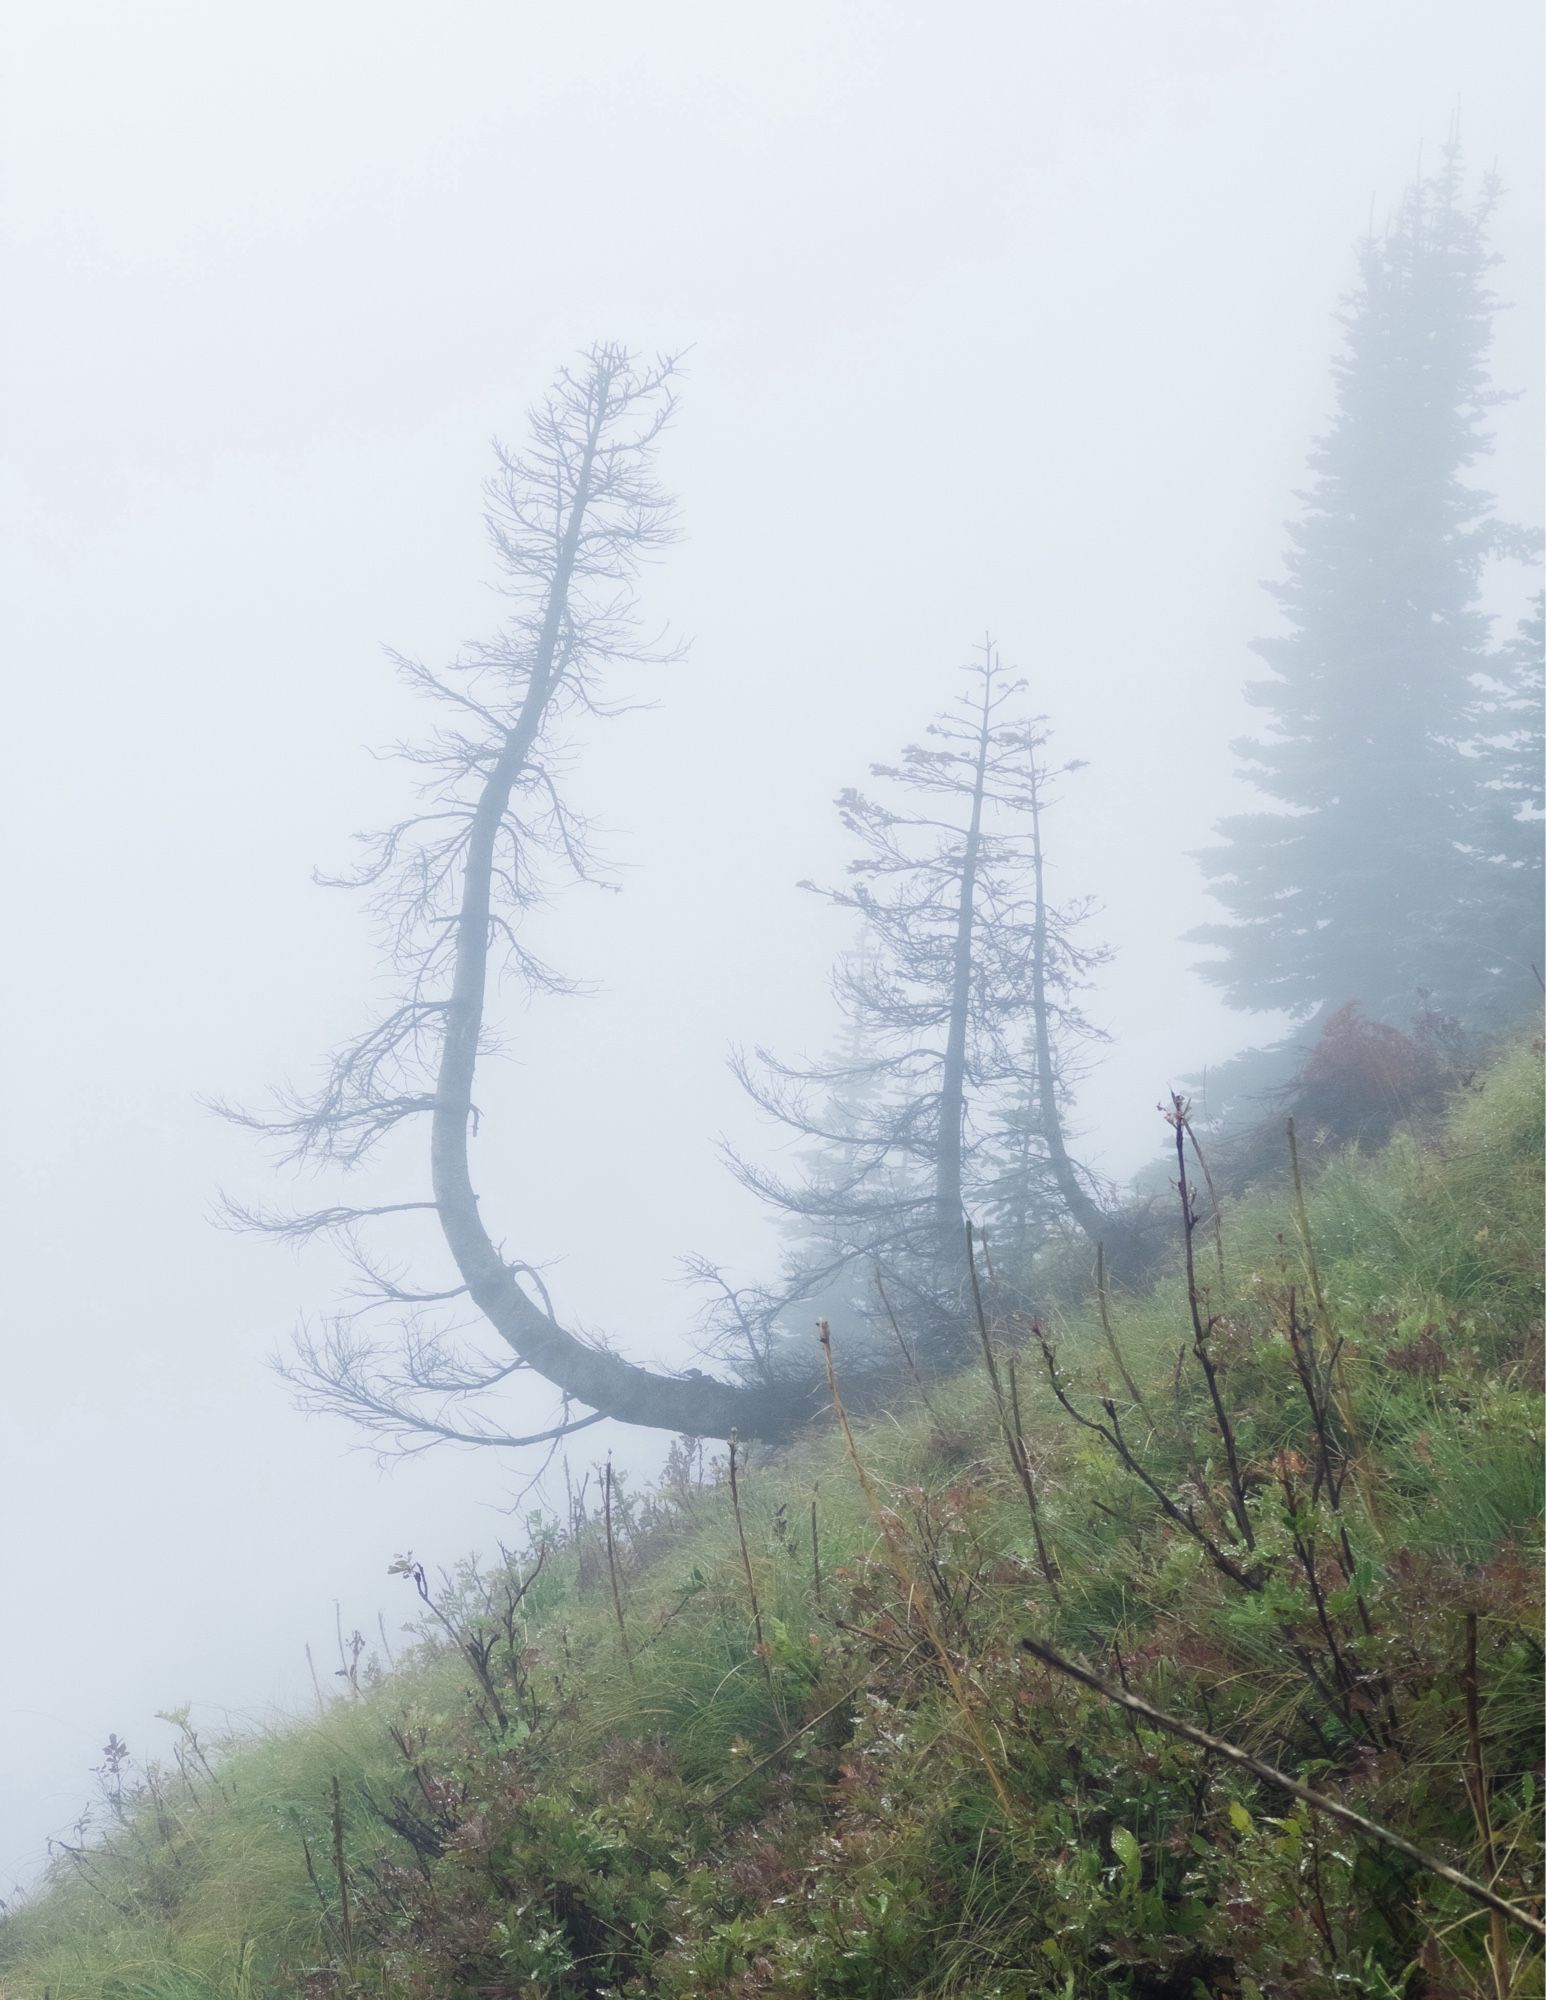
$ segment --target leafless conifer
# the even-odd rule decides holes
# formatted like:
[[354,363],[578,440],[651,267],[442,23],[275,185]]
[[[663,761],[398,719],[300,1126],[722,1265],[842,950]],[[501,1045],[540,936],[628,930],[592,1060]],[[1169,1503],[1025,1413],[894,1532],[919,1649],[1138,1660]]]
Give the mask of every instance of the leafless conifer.
[[1045,722],[1024,712],[1025,682],[1007,673],[990,638],[967,669],[967,689],[894,764],[871,767],[896,804],[849,789],[837,801],[839,817],[859,848],[842,886],[815,891],[862,923],[865,946],[838,962],[833,991],[849,1029],[840,1055],[824,1062],[790,1062],[759,1048],[734,1059],[737,1076],[764,1113],[814,1143],[811,1170],[793,1179],[736,1154],[730,1162],[744,1184],[787,1217],[800,1238],[783,1294],[760,1301],[765,1319],[795,1320],[794,1307],[827,1297],[842,1272],[879,1270],[887,1297],[934,1355],[964,1348],[969,1314],[962,1228],[968,1206],[1021,1218],[1020,1237],[1069,1215],[1095,1238],[1113,1228],[1088,1177],[1070,1158],[1062,1121],[1080,1050],[1101,1037],[1077,1006],[1077,991],[1105,954],[1076,939],[1088,904],[1051,905],[1046,886],[1041,823],[1057,778],[1079,767],[1049,765]]

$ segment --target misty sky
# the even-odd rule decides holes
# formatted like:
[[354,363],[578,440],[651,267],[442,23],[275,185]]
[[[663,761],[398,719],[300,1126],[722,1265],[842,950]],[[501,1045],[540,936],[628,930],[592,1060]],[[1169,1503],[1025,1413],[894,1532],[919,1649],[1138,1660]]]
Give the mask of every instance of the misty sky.
[[[305,1641],[327,1668],[336,1597],[348,1625],[410,1610],[387,1562],[408,1547],[432,1566],[493,1543],[518,1467],[440,1455],[382,1475],[342,1425],[302,1420],[264,1363],[302,1311],[327,1305],[334,1267],[212,1228],[215,1191],[283,1197],[258,1147],[199,1108],[201,1092],[255,1101],[360,1022],[380,988],[362,915],[309,874],[348,861],[350,832],[397,816],[408,774],[368,753],[418,726],[380,647],[440,660],[496,622],[478,510],[493,432],[512,438],[559,360],[597,337],[694,352],[661,475],[682,497],[687,539],[646,582],[647,606],[694,642],[687,664],[639,678],[654,707],[594,732],[573,783],[622,866],[623,895],[575,891],[541,923],[542,942],[599,995],[514,1013],[476,1164],[486,1211],[512,1251],[545,1264],[561,1312],[646,1357],[687,1358],[678,1257],[702,1250],[756,1276],[772,1255],[766,1222],[717,1161],[718,1135],[770,1147],[722,1063],[733,1038],[815,1054],[833,1030],[826,972],[847,928],[792,885],[846,859],[831,799],[920,731],[985,627],[1031,680],[1065,754],[1090,760],[1049,830],[1060,892],[1097,894],[1116,957],[1092,1006],[1115,1042],[1080,1106],[1088,1156],[1122,1174],[1151,1156],[1164,1087],[1273,1028],[1225,1014],[1176,938],[1209,909],[1187,853],[1239,798],[1228,749],[1309,440],[1328,412],[1335,309],[1359,231],[1386,214],[1459,105],[1470,160],[1501,170],[1498,383],[1527,393],[1497,415],[1501,449],[1482,475],[1512,517],[1540,520],[1541,25],[1535,0],[1094,0],[1075,6],[787,0],[780,6],[273,1],[261,8],[55,0],[12,12],[3,45],[4,377],[7,1273],[0,1459],[8,1559],[0,1669],[0,1890],[35,1871],[45,1836],[72,1820],[109,1729],[149,1750],[153,1710],[190,1700],[211,1727],[306,1699]],[[613,1432],[622,1463],[647,1470],[658,1442]]]

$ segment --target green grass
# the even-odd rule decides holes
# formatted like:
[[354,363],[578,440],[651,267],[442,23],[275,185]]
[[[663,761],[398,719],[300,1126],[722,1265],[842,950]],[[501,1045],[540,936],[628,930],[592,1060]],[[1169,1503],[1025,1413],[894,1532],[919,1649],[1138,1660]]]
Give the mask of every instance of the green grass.
[[[618,1637],[599,1532],[554,1543],[545,1571],[491,1657],[506,1727],[455,1650],[427,1644],[378,1684],[287,1730],[225,1746],[211,1776],[161,1776],[0,1930],[3,2000],[255,2000],[280,1993],[684,1997],[714,1994],[1060,1996],[1491,1994],[1542,1992],[1540,1964],[1514,1935],[1506,1968],[1488,1965],[1488,1928],[1462,1896],[1030,1663],[1017,1641],[1030,1631],[1353,1804],[1475,1876],[1489,1872],[1465,1782],[1464,1629],[1477,1620],[1481,1728],[1500,1888],[1524,1899],[1540,1876],[1541,1145],[1540,1050],[1520,1048],[1459,1097],[1443,1130],[1323,1166],[1309,1191],[1309,1221],[1327,1313],[1341,1345],[1341,1519],[1311,1490],[1317,1445],[1285,1333],[1289,1292],[1314,1316],[1290,1192],[1262,1190],[1229,1210],[1222,1282],[1204,1231],[1197,1264],[1256,1548],[1232,1541],[1226,1457],[1192,1345],[1181,1270],[1114,1304],[1115,1329],[1143,1402],[1116,1404],[1132,1454],[1216,1546],[1260,1570],[1260,1588],[1237,1588],[1101,1440],[1058,1408],[1025,1324],[997,1329],[1018,1364],[1027,1445],[1059,1584],[1049,1589],[980,1368],[861,1426],[857,1445],[884,1512],[875,1515],[832,1428],[753,1464],[741,1490],[765,1643],[761,1657],[728,1494],[716,1479],[634,1498],[621,1537],[628,1658]],[[1120,1383],[1090,1299],[1048,1318],[1070,1400],[1093,1419]],[[343,1928],[330,1800],[338,1779],[351,1926]],[[1327,1617],[1319,1617],[1295,1535],[1312,1541]],[[491,1629],[466,1590],[447,1613],[462,1628]],[[895,1551],[927,1602],[927,1618],[897,1582]],[[958,1691],[942,1671],[930,1626],[949,1644]],[[820,1531],[819,1596],[809,1532],[813,1497]]]

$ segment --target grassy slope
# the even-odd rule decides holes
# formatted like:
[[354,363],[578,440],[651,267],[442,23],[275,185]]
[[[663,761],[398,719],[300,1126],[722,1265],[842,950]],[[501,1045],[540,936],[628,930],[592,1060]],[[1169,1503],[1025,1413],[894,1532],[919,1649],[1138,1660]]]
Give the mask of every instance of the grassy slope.
[[[687,1479],[619,1510],[627,1654],[620,1639],[599,1528],[556,1547],[505,1636],[468,1578],[444,1606],[459,1631],[491,1642],[485,1689],[456,1651],[430,1647],[321,1719],[224,1750],[212,1775],[166,1773],[106,1817],[110,1835],[0,1928],[0,1993],[8,2000],[173,2000],[297,1993],[968,1995],[1453,1994],[1542,1991],[1538,1961],[1488,1966],[1489,1925],[1457,1894],[1043,1670],[1017,1644],[1031,1630],[1129,1682],[1156,1703],[1259,1751],[1476,1875],[1489,1873],[1465,1781],[1464,1626],[1477,1616],[1481,1726],[1500,1888],[1521,1899],[1538,1879],[1541,1093],[1539,1052],[1518,1051],[1461,1100],[1442,1139],[1327,1167],[1310,1194],[1311,1226],[1359,1449],[1333,1460],[1356,1571],[1342,1574],[1337,1519],[1310,1490],[1317,1448],[1282,1329],[1302,1258],[1287,1198],[1265,1194],[1229,1214],[1222,1290],[1205,1234],[1197,1248],[1256,1550],[1231,1542],[1226,1460],[1190,1337],[1180,1274],[1116,1308],[1118,1338],[1145,1405],[1116,1404],[1143,1466],[1219,1547],[1258,1568],[1260,1588],[1234,1585],[1097,1438],[1057,1409],[1038,1353],[1013,1331],[1027,1444],[1060,1584],[1050,1588],[980,1370],[859,1432],[878,1513],[832,1433],[749,1470],[741,1494],[763,1649],[725,1485]],[[1117,1383],[1094,1312],[1080,1307],[1053,1328],[1070,1399],[1088,1415]],[[350,1923],[343,1924],[329,1797],[339,1780]],[[1314,1557],[1327,1615],[1318,1618],[1293,1530]],[[818,1601],[810,1542],[813,1498],[821,1537]]]

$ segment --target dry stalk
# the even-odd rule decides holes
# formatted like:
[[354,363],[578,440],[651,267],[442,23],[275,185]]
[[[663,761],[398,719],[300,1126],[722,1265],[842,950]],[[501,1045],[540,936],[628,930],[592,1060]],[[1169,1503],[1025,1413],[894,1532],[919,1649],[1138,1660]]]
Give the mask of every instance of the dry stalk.
[[[1467,1759],[1466,1785],[1490,1882],[1497,1880],[1498,1867],[1495,1838],[1491,1820],[1480,1724],[1479,1676],[1477,1658],[1477,1613],[1473,1610],[1465,1613],[1465,1659],[1463,1685],[1466,1713]],[[1497,2000],[1507,2000],[1513,1984],[1504,1920],[1498,1909],[1490,1909],[1489,1960]]]
[[326,1704],[317,1673],[311,1648],[307,1640],[304,1650],[313,1687],[319,1716],[325,1714]]
[[603,1489],[604,1532],[612,1601],[627,1669],[631,1680],[635,1678],[635,1665],[627,1630],[617,1565],[613,1524],[613,1498],[614,1478],[610,1454],[605,1465]]
[[1167,1116],[1174,1132],[1178,1174],[1177,1186],[1182,1212],[1185,1267],[1189,1311],[1193,1332],[1193,1350],[1205,1377],[1226,1458],[1232,1511],[1241,1540],[1248,1551],[1255,1549],[1255,1539],[1247,1505],[1245,1485],[1233,1428],[1220,1390],[1218,1373],[1209,1345],[1216,1320],[1211,1316],[1204,1322],[1195,1266],[1194,1239],[1197,1222],[1194,1197],[1186,1173],[1187,1105],[1181,1095],[1172,1093],[1172,1110]]
[[1119,1462],[1148,1490],[1168,1519],[1200,1546],[1216,1569],[1245,1591],[1255,1593],[1263,1588],[1263,1577],[1259,1563],[1247,1569],[1234,1559],[1197,1519],[1194,1508],[1177,1504],[1136,1456],[1125,1437],[1114,1399],[1107,1397],[1099,1399],[1108,1421],[1106,1425],[1080,1411],[1071,1399],[1058,1371],[1055,1353],[1039,1322],[1033,1322],[1032,1333],[1038,1342],[1054,1397],[1074,1423],[1100,1437]]
[[[1318,1537],[1314,1526],[1302,1526],[1307,1497],[1299,1492],[1294,1484],[1293,1455],[1280,1452],[1275,1460],[1287,1531],[1326,1647],[1339,1708],[1348,1724],[1363,1734],[1376,1749],[1392,1749],[1393,1744],[1358,1700],[1362,1684],[1377,1685],[1373,1677],[1365,1672],[1347,1641],[1340,1636],[1329,1603],[1318,1561]],[[1308,1510],[1313,1522],[1313,1502]]]
[[[1100,1437],[1125,1469],[1155,1498],[1166,1518],[1198,1544],[1219,1572],[1247,1593],[1258,1594],[1264,1590],[1270,1567],[1259,1558],[1246,1567],[1206,1529],[1189,1503],[1183,1508],[1168,1494],[1133,1451],[1123,1431],[1115,1400],[1106,1396],[1099,1400],[1107,1420],[1104,1424],[1080,1411],[1071,1399],[1057,1369],[1056,1356],[1038,1321],[1031,1329],[1039,1344],[1054,1397],[1076,1424]],[[1350,1729],[1356,1726],[1344,1694],[1327,1684],[1314,1658],[1287,1623],[1278,1620],[1277,1630],[1317,1697],[1341,1712]],[[1334,1754],[1317,1719],[1307,1718],[1328,1757]]]
[[[303,1832],[301,1841],[307,1877],[317,1898],[318,1905],[325,1926],[331,1926],[332,1918],[325,1893],[318,1875],[309,1840]],[[133,1921],[137,1915],[133,1910],[125,1910]],[[64,1851],[74,1853],[69,1848]]]
[[348,1871],[344,1847],[344,1833],[340,1781],[335,1773],[331,1779],[331,1816],[333,1859],[339,1894],[342,1949],[347,1966],[352,1970],[354,1961],[354,1942]]
[[1205,1155],[1190,1121],[1189,1106],[1182,1109],[1181,1115],[1186,1135],[1204,1178],[1211,1206],[1211,1216],[1219,1278],[1221,1299],[1226,1291],[1226,1276],[1222,1208]]
[[1006,1398],[988,1328],[976,1265],[973,1224],[966,1222],[966,1247],[974,1309],[987,1373],[1009,1459],[1027,1500],[1039,1566],[1054,1601],[1059,1600],[1058,1571],[1045,1539],[1034,1475],[1025,1447],[1013,1358],[1009,1359],[1011,1394]]
[[1099,1317],[1106,1344],[1123,1383],[1133,1403],[1147,1415],[1147,1406],[1130,1372],[1118,1342],[1110,1314],[1109,1291],[1105,1263],[1104,1246],[1101,1242],[1097,1246],[1096,1269],[1096,1283]]
[[912,1571],[892,1517],[883,1506],[858,1449],[836,1380],[829,1324],[824,1319],[817,1322],[831,1400],[867,1506],[881,1535],[889,1564],[911,1611],[915,1611],[939,1660],[950,1693],[966,1727],[998,1801],[1007,1816],[1014,1809],[1000,1771],[973,1708],[970,1697],[933,1614],[928,1597]]
[[1352,1476],[1373,1534],[1382,1545],[1384,1540],[1372,1491],[1365,1474],[1361,1441],[1348,1390],[1341,1342],[1337,1337],[1318,1268],[1304,1190],[1294,1118],[1285,1121],[1294,1196],[1295,1227],[1313,1306],[1316,1325],[1329,1355],[1334,1404],[1346,1436]]
[[[1312,1507],[1324,1493],[1334,1519],[1344,1573],[1351,1586],[1358,1572],[1341,1500],[1342,1489],[1352,1465],[1344,1445],[1337,1437],[1333,1402],[1328,1388],[1338,1349],[1326,1361],[1317,1355],[1314,1325],[1300,1320],[1295,1286],[1288,1288],[1287,1336],[1294,1368],[1309,1410],[1314,1454],[1314,1473],[1309,1497]],[[1382,1674],[1373,1677],[1385,1703],[1386,1733],[1391,1747],[1401,1752],[1401,1729],[1388,1679]],[[1355,1603],[1364,1636],[1373,1638],[1374,1626],[1363,1591],[1355,1589]]]
[[787,1724],[776,1686],[764,1634],[759,1600],[745,1532],[740,1500],[738,1470],[738,1435],[733,1427],[729,1436],[729,1485],[742,1565],[748,1588],[755,1638],[755,1649],[780,1726],[787,1729]]

